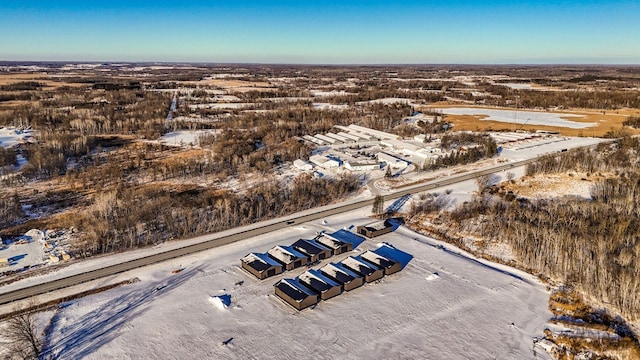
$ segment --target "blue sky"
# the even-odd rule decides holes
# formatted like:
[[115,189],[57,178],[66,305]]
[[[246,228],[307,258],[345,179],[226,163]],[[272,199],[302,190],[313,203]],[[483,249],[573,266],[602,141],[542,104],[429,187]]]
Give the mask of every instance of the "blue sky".
[[28,1],[0,0],[0,60],[160,61],[341,64],[460,63],[468,64],[505,63],[569,63],[640,64],[640,1],[527,1],[377,1],[338,1],[328,0],[270,1],[226,0],[192,1],[188,0],[124,1]]

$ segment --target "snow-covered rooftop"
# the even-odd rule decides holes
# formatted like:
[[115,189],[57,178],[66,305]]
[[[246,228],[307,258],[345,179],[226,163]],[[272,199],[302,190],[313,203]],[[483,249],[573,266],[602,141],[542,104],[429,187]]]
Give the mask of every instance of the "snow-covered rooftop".
[[298,259],[303,258],[307,258],[307,256],[297,251],[290,246],[285,246],[277,245],[268,251],[269,255],[285,264],[291,263]]
[[274,266],[280,266],[280,264],[270,258],[267,254],[261,253],[250,253],[241,259],[242,262],[244,262],[255,269],[259,271],[263,271],[268,269]]

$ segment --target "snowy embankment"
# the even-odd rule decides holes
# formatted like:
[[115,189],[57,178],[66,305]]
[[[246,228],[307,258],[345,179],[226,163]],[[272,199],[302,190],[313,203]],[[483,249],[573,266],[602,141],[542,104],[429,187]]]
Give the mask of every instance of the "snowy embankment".
[[8,148],[25,142],[33,135],[33,130],[23,130],[12,128],[0,127],[0,147]]
[[[321,303],[315,308],[297,312],[273,295],[273,285],[282,275],[260,281],[239,268],[239,259],[251,251],[264,251],[277,244],[290,244],[300,238],[311,238],[320,230],[330,231],[371,222],[368,216],[370,209],[362,209],[306,224],[115,276],[109,282],[138,277],[139,282],[74,301],[56,311],[54,324],[48,337],[49,354],[59,358],[218,358],[233,359],[256,358],[389,358],[438,358],[457,359],[480,358],[533,359],[532,339],[540,335],[551,315],[547,309],[548,293],[534,277],[511,268],[472,258],[453,247],[422,236],[402,227],[395,232],[365,242],[352,252],[332,258],[314,268],[375,247],[376,243],[385,241],[413,255],[413,259],[403,271]],[[295,277],[306,269],[285,272],[284,277]],[[175,268],[185,268],[180,273],[171,274]]]

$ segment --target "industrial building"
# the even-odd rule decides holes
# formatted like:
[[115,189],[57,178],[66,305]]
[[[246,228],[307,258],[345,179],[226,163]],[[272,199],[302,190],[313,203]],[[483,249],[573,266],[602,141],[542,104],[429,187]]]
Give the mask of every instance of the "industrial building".
[[403,169],[409,166],[409,162],[383,152],[378,152],[376,156],[378,160],[384,162],[390,166],[395,169]]
[[341,163],[335,159],[330,159],[329,157],[321,155],[313,155],[309,158],[310,162],[318,166],[327,169],[340,167]]
[[338,135],[344,137],[342,138],[351,139],[353,143],[358,142],[359,142],[363,140],[363,138],[357,136],[346,132],[339,132]]
[[294,167],[300,170],[307,171],[313,170],[313,165],[303,160],[299,159],[298,159],[293,162]]
[[314,143],[315,145],[322,146],[327,144],[327,143],[310,135],[306,135],[302,137],[305,140]]
[[361,161],[347,160],[344,164],[345,168],[351,171],[371,171],[375,170],[380,169],[380,162],[376,161],[366,161],[368,160]]
[[348,128],[354,131],[370,135],[381,140],[390,139],[398,139],[401,138],[397,135],[381,131],[368,128],[353,124],[352,124],[348,126]]
[[337,140],[341,142],[342,143],[353,143],[356,142],[349,138],[346,138],[337,134],[331,133],[327,133],[326,136]]
[[320,134],[317,134],[313,136],[331,145],[337,145],[342,144],[342,141]]

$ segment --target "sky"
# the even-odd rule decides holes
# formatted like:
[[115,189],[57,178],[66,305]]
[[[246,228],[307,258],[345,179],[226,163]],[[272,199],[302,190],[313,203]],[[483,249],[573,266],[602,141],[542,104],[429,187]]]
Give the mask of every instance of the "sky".
[[0,0],[0,61],[117,61],[327,64],[640,64],[640,0],[524,1],[457,1],[299,0],[295,1],[261,0],[198,0],[154,0],[60,1]]

